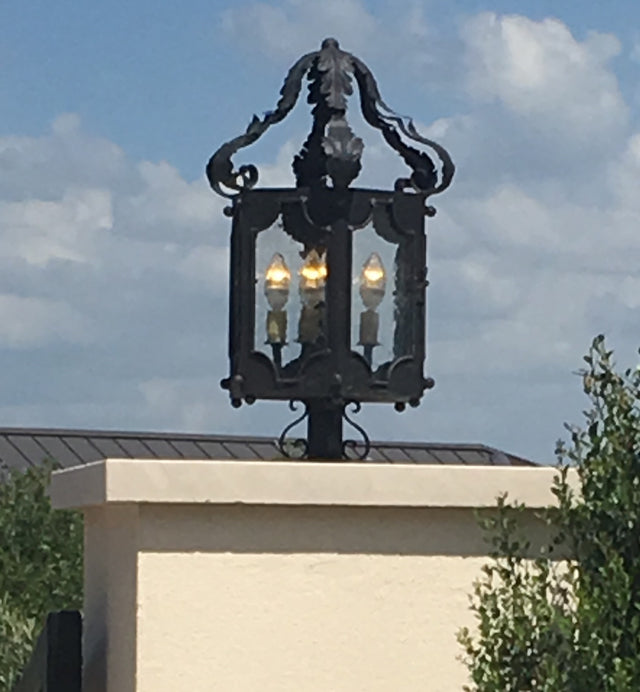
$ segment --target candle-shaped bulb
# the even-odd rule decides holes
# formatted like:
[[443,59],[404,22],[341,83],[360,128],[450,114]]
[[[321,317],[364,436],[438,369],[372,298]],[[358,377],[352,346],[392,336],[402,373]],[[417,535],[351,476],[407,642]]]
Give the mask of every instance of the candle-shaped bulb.
[[299,271],[299,291],[301,300],[303,304],[300,316],[298,341],[303,344],[317,344],[324,336],[325,289],[328,272],[325,253],[319,254],[317,250],[313,249],[307,253],[304,263]]
[[385,294],[386,286],[386,272],[380,256],[374,252],[369,257],[364,264],[360,276],[360,285],[359,292],[365,307],[370,310],[373,310],[379,306]]
[[325,255],[321,255],[313,248],[307,255],[304,263],[300,270],[300,282],[299,287],[301,299],[305,305],[312,307],[323,301],[326,281],[328,274]]
[[264,292],[270,307],[273,310],[282,310],[288,301],[291,277],[291,274],[283,256],[279,253],[275,253],[266,271],[264,285]]

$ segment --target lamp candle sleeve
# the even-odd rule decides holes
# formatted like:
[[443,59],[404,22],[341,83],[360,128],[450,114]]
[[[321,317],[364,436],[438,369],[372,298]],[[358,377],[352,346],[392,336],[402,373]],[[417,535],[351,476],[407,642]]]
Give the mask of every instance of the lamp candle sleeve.
[[269,310],[267,314],[266,328],[267,338],[267,343],[272,344],[286,345],[287,328],[287,313],[283,310]]
[[359,345],[368,346],[378,346],[378,341],[379,317],[378,313],[372,310],[366,310],[360,314]]
[[298,342],[304,344],[313,344],[318,342],[323,332],[324,306],[320,303],[310,305],[303,305],[300,316],[299,325],[299,331]]

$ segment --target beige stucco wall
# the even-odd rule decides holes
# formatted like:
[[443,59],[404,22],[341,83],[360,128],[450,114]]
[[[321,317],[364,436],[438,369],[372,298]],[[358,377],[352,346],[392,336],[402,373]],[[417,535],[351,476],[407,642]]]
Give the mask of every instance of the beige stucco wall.
[[86,519],[85,692],[110,692],[199,690],[332,691],[460,690],[467,679],[454,634],[471,621],[467,599],[488,550],[476,523],[474,509],[491,506],[501,488],[525,494],[533,509],[549,503],[550,469],[470,468],[320,464],[106,461],[86,469],[62,472],[53,480],[52,497],[57,506],[83,506]]
[[87,692],[131,692],[135,690],[137,639],[138,630],[136,616],[139,595],[138,576],[139,543],[138,539],[139,517],[139,506],[131,504],[88,506],[84,510],[85,522],[83,645],[83,689]]

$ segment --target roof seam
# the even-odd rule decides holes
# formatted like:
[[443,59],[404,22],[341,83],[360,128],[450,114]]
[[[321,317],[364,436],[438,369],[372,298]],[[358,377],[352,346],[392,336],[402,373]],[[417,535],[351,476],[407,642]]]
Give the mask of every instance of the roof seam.
[[126,458],[132,458],[128,451],[126,449],[123,445],[119,443],[118,438],[125,439],[125,438],[119,435],[117,436],[114,435],[113,438],[111,438],[115,445],[120,448],[121,452],[122,451]]
[[89,444],[98,454],[102,455],[103,454],[92,441],[88,435],[85,439],[88,445]]
[[[237,459],[238,457],[226,446],[225,441],[220,440],[220,443],[223,448],[229,454],[231,459]],[[227,443],[230,440],[226,440]]]
[[168,439],[165,439],[166,444],[177,453],[180,458],[183,459],[185,458],[184,454]]
[[153,457],[154,458],[158,458],[157,456],[149,446],[145,443],[143,437],[138,437],[137,440]]
[[197,440],[193,440],[193,444],[204,454],[207,459],[211,459],[210,455],[207,453],[205,449],[201,446]]
[[32,435],[31,437],[32,439],[35,443],[42,451],[44,456],[44,460],[50,459],[55,462],[55,460],[44,446],[38,439],[38,436]]
[[68,444],[64,438],[69,436],[65,434],[64,436],[60,434],[59,438],[60,442],[70,451],[72,455],[79,459],[82,464],[84,464],[85,460]]
[[34,468],[34,465],[26,455],[10,440],[8,435],[6,435],[5,438],[7,443],[23,458],[24,458],[27,463],[30,467]]

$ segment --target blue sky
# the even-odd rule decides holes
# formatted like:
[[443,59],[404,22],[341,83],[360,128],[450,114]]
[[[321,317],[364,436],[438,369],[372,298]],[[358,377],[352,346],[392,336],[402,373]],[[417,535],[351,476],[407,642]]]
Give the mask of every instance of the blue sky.
[[[260,403],[251,409],[232,411],[217,384],[226,371],[227,219],[203,179],[203,166],[215,147],[244,129],[252,113],[273,108],[285,71],[301,53],[316,49],[321,39],[332,34],[373,68],[386,101],[400,112],[410,114],[450,150],[459,168],[452,189],[436,201],[440,214],[430,223],[429,370],[438,383],[418,410],[399,415],[372,405],[360,416],[376,437],[482,442],[548,462],[564,421],[579,421],[583,403],[576,371],[592,336],[605,331],[624,366],[635,361],[639,339],[640,177],[640,7],[636,2],[403,2],[351,0],[251,2],[113,0],[107,3],[22,1],[0,3],[0,248],[0,424],[278,433],[290,415],[285,405]],[[287,182],[291,156],[307,134],[304,106],[247,156],[263,166],[265,182]],[[389,185],[402,167],[375,139],[366,139],[370,183]]]
[[[281,77],[297,53],[295,48],[267,56],[248,38],[225,27],[225,16],[243,17],[259,4],[304,22],[304,2],[262,3],[194,0],[165,2],[111,0],[104,3],[79,3],[73,0],[45,1],[24,0],[0,3],[0,20],[4,29],[0,51],[0,93],[5,94],[0,124],[4,133],[39,134],[62,112],[78,113],[86,129],[117,142],[131,157],[169,161],[187,177],[197,177],[208,149],[217,141],[218,131],[235,132],[233,123],[243,122],[252,110],[266,110],[273,103]],[[415,2],[402,6],[407,16],[417,10],[433,28],[433,38],[444,60],[432,68],[445,73],[453,51],[459,47],[458,26],[478,12],[517,13],[538,21],[550,16],[563,20],[579,40],[592,31],[615,33],[629,53],[640,36],[640,7],[631,0],[611,3],[531,1],[510,2]],[[407,82],[398,82],[392,53],[372,51],[371,62],[381,81],[404,107],[418,113],[433,110],[437,117],[447,115],[460,96],[447,89],[437,94],[438,100],[446,99],[446,105],[415,98]],[[307,27],[307,50],[312,50],[329,28],[344,41],[357,28],[344,24],[339,1],[336,9],[312,13],[329,15],[322,28]],[[382,23],[399,13],[391,1],[356,3]],[[612,65],[615,72],[632,79],[636,66],[621,58]],[[434,77],[425,71],[426,82]]]

